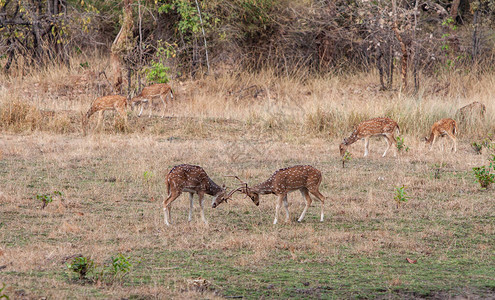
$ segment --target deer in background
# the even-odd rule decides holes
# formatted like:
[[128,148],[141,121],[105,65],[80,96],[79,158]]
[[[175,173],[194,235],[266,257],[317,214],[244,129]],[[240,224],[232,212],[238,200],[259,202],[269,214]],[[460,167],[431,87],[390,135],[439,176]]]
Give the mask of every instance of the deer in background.
[[[365,149],[364,153],[364,157],[368,156],[369,150],[369,138],[373,136],[383,136],[387,143],[387,147],[382,156],[384,158],[391,145],[397,144],[396,137],[400,132],[398,124],[390,118],[383,117],[381,118],[376,118],[362,122],[359,124],[349,137],[345,138],[339,147],[341,157],[344,156],[346,151],[349,146],[355,142],[360,139],[364,139],[365,143],[364,145]],[[395,149],[395,157],[397,154],[397,149]]]
[[[90,108],[86,114],[82,116],[82,123],[83,131],[84,135],[86,135],[89,119],[94,113],[99,112],[98,121],[96,127],[97,128],[99,127],[103,119],[103,115],[104,111],[111,110],[115,110],[124,120],[126,128],[127,126],[127,113],[126,115],[127,100],[125,97],[118,95],[110,95],[98,98],[93,101]],[[116,115],[114,121],[114,126],[116,125],[117,119]]]
[[438,121],[434,123],[431,129],[429,138],[425,137],[426,144],[430,144],[429,150],[431,151],[434,143],[438,137],[449,136],[453,142],[452,151],[456,153],[456,139],[455,135],[457,134],[457,124],[455,120],[449,118],[445,118]]
[[138,115],[140,117],[142,113],[144,108],[144,103],[150,108],[149,117],[151,117],[153,105],[153,99],[159,97],[163,103],[162,118],[164,117],[165,109],[167,105],[168,96],[169,94],[172,102],[174,96],[173,92],[171,88],[168,84],[164,83],[154,84],[146,87],[142,90],[140,94],[136,96],[131,99],[131,107],[133,110],[136,105],[141,105],[141,109]]
[[279,197],[277,202],[273,224],[277,224],[280,207],[283,205],[286,212],[286,222],[290,221],[287,197],[288,193],[298,190],[300,191],[306,202],[305,208],[298,219],[298,223],[302,221],[308,208],[312,204],[312,199],[310,193],[316,197],[321,203],[321,210],[320,221],[323,222],[324,216],[324,208],[325,196],[320,193],[319,189],[322,179],[321,171],[309,165],[298,165],[278,170],[267,180],[252,187],[250,187],[245,183],[240,187],[232,191],[224,197],[219,197],[211,204],[214,209],[221,203],[232,197],[234,193],[239,192],[243,193],[250,197],[255,205],[259,206],[259,195],[274,194]]
[[459,109],[456,114],[458,118],[459,118],[461,122],[466,120],[479,118],[480,120],[483,119],[486,111],[486,108],[484,104],[475,101]]
[[214,197],[213,201],[226,195],[225,186],[221,187],[211,180],[203,168],[193,165],[183,164],[173,167],[167,175],[165,180],[167,189],[168,197],[163,202],[164,219],[166,226],[170,225],[171,221],[170,211],[171,209],[171,203],[176,199],[184,192],[188,192],[189,194],[190,207],[188,221],[192,221],[193,203],[193,195],[198,193],[201,212],[201,218],[206,225],[207,221],[205,217],[203,203],[205,193]]

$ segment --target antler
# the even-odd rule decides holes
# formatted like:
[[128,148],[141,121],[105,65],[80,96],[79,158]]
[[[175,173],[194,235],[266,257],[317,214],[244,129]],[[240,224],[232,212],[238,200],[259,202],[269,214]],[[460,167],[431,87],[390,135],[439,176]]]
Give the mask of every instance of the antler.
[[233,177],[240,181],[242,185],[238,188],[231,191],[226,197],[226,199],[230,199],[236,191],[237,192],[242,191],[242,189],[246,189],[245,190],[246,195],[249,188],[247,183],[241,180],[238,176],[234,175],[226,175],[226,177]]

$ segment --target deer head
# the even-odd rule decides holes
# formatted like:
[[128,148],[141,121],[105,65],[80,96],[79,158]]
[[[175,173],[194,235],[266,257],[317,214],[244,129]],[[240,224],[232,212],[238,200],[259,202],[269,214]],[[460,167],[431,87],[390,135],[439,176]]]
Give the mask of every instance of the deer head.
[[344,141],[340,144],[339,149],[341,157],[342,156],[344,156],[346,151],[347,151],[348,145],[347,146],[346,141],[344,138]]
[[256,206],[259,206],[259,194],[254,192],[253,190],[248,187],[247,183],[246,183],[239,179],[239,177],[235,176],[230,176],[235,178],[242,182],[242,186],[241,186],[233,190],[227,194],[223,194],[222,196],[214,198],[212,204],[212,208],[215,208],[220,204],[224,202],[228,203],[227,202],[236,192],[240,192],[245,194],[250,197],[253,202]]

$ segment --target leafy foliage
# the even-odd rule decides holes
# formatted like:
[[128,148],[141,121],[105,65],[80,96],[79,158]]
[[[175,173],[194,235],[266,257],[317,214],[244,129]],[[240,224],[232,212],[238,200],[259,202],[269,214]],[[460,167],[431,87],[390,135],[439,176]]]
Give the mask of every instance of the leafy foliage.
[[82,256],[74,258],[70,263],[67,263],[67,268],[72,271],[78,274],[79,275],[79,279],[86,279],[87,274],[90,272],[94,271],[95,266],[94,261],[89,258]]
[[347,151],[344,154],[343,158],[342,156],[342,165],[343,169],[345,167],[345,163],[351,160],[352,158],[351,152]]
[[396,138],[397,144],[397,148],[399,152],[403,150],[407,152],[409,151],[409,147],[404,143],[404,138],[399,136],[397,137]]
[[7,295],[3,293],[3,289],[4,290],[6,286],[3,282],[2,285],[3,285],[1,289],[0,287],[0,299],[5,299],[9,300],[10,299],[8,295],[7,297]]
[[44,209],[49,203],[53,202],[53,197],[57,196],[61,197],[62,195],[63,194],[59,191],[55,191],[51,194],[40,194],[36,195],[36,199],[42,202],[43,204],[42,209]]
[[395,188],[395,194],[394,199],[396,202],[398,207],[402,204],[400,203],[404,203],[408,201],[409,197],[407,195],[406,188],[403,184],[403,186]]
[[474,175],[482,188],[488,188],[491,184],[495,182],[495,173],[492,173],[492,170],[495,170],[495,155],[492,155],[492,158],[490,159],[490,163],[488,166],[474,167],[473,170]]
[[116,257],[112,257],[111,259],[112,261],[111,268],[114,278],[115,279],[119,281],[123,279],[124,276],[128,274],[132,267],[132,263],[128,260],[130,260],[130,256],[126,257],[123,254],[119,253]]

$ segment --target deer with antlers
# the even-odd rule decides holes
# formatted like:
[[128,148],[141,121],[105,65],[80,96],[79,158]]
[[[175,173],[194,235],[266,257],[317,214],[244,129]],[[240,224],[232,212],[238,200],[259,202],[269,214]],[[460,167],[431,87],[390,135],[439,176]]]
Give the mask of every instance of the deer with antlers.
[[232,191],[224,197],[217,197],[211,207],[216,208],[219,204],[228,199],[236,192],[240,192],[245,194],[251,198],[255,205],[259,205],[259,195],[270,194],[274,194],[279,197],[277,202],[273,224],[277,224],[280,208],[283,204],[286,212],[286,222],[290,221],[287,197],[288,193],[298,190],[300,191],[306,202],[305,208],[298,219],[298,223],[302,221],[308,208],[312,204],[312,199],[310,193],[316,197],[321,203],[321,212],[320,221],[322,222],[324,218],[324,207],[325,197],[318,191],[322,180],[321,172],[317,169],[308,165],[298,165],[278,170],[267,180],[252,187],[243,182],[242,186]]
[[455,120],[449,118],[445,118],[438,121],[434,123],[432,127],[430,132],[430,136],[424,138],[425,142],[430,145],[429,150],[431,151],[434,143],[438,137],[442,137],[447,136],[451,138],[453,143],[452,148],[452,152],[456,152],[457,149],[456,144],[457,124]]
[[[397,144],[396,137],[400,132],[398,124],[393,120],[389,118],[383,117],[381,118],[376,118],[362,122],[356,127],[349,137],[345,138],[339,147],[341,157],[344,156],[349,146],[357,141],[357,140],[364,139],[365,143],[364,144],[365,149],[364,154],[365,158],[369,153],[369,141],[370,137],[375,136],[383,136],[387,143],[387,147],[381,157],[385,157],[391,145]],[[396,148],[394,156],[398,155],[397,154],[397,149]]]
[[193,165],[183,164],[173,167],[167,175],[165,180],[167,189],[168,197],[163,201],[164,219],[166,225],[170,225],[171,221],[170,213],[171,203],[175,200],[184,192],[188,192],[189,194],[190,207],[188,221],[192,221],[193,203],[193,195],[198,193],[201,212],[200,210],[201,218],[206,225],[207,223],[204,213],[203,201],[205,193],[214,197],[213,202],[218,198],[225,198],[225,186],[221,187],[211,180],[203,168]]
[[163,104],[162,114],[162,118],[164,117],[165,109],[167,105],[168,96],[170,95],[171,102],[174,97],[173,91],[169,85],[165,83],[158,84],[154,84],[146,87],[142,90],[140,94],[136,96],[131,99],[131,107],[133,110],[136,105],[141,105],[141,109],[138,115],[140,117],[142,113],[144,108],[145,103],[150,109],[149,117],[151,117],[153,105],[153,99],[159,97]]
[[[108,96],[104,96],[96,99],[92,102],[91,106],[86,115],[83,115],[82,126],[83,124],[83,133],[86,134],[86,130],[89,119],[94,113],[99,112],[98,121],[96,127],[97,128],[99,127],[103,119],[103,115],[104,111],[115,110],[124,120],[126,128],[127,126],[127,116],[126,112],[127,102],[127,98],[119,95],[110,95]],[[117,121],[117,117],[115,117],[114,122],[114,127]]]

